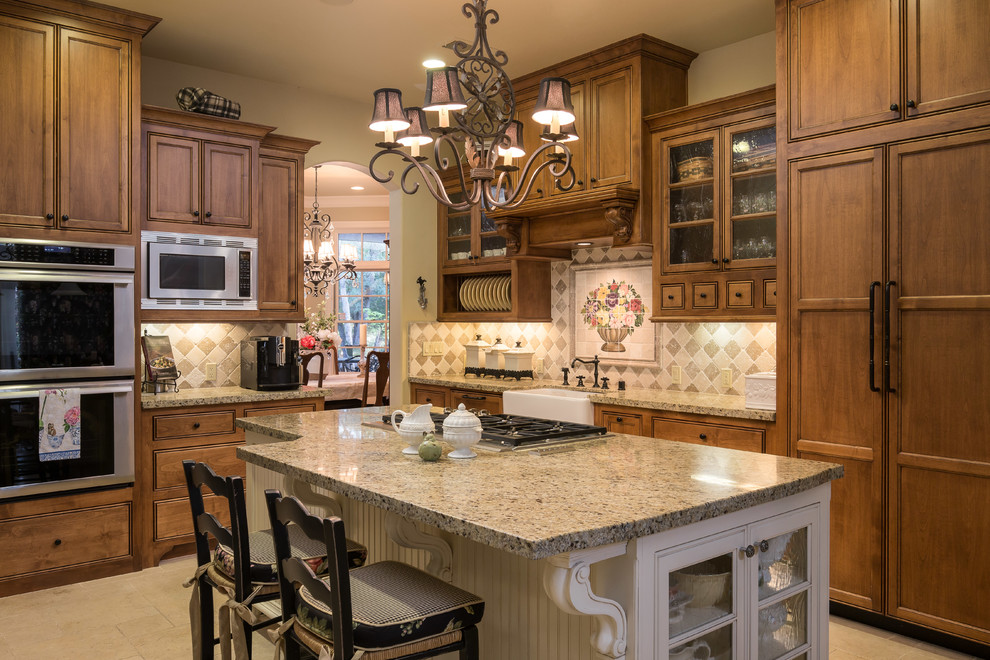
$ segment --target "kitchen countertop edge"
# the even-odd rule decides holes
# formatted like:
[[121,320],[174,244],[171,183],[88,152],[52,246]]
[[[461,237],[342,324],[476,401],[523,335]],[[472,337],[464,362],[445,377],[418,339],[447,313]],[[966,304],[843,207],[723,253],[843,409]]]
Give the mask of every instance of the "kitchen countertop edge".
[[317,397],[324,398],[332,394],[332,389],[303,386],[296,390],[260,391],[237,387],[215,387],[180,389],[178,393],[141,394],[141,406],[142,410],[184,407],[286,400],[287,401]]
[[588,392],[592,404],[615,405],[655,410],[774,422],[776,418],[776,411],[750,408],[745,408],[745,397],[725,395],[633,388],[622,391],[611,389],[605,390],[563,386],[556,381],[544,380],[511,381],[473,378],[457,375],[439,376],[412,376],[408,377],[409,383],[468,389],[496,393],[502,393],[508,390],[525,390],[541,388],[563,389]]

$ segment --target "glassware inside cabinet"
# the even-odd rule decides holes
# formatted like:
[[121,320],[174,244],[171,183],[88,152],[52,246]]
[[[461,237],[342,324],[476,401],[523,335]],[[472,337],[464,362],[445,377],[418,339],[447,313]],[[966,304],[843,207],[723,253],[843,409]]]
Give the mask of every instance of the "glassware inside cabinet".
[[450,213],[447,218],[447,232],[448,238],[454,238],[463,236],[470,237],[471,229],[471,219],[470,214],[456,214]]
[[684,183],[712,178],[714,171],[714,140],[705,140],[703,141],[672,147],[669,152],[670,184]]
[[731,214],[735,216],[776,213],[776,187],[775,174],[771,173],[766,175],[739,177],[734,177],[732,181],[732,203]]
[[758,619],[758,659],[763,660],[773,660],[785,656],[808,642],[807,621],[807,606],[808,590],[801,591],[786,599],[760,608]]
[[806,582],[808,578],[808,557],[807,528],[801,528],[761,542],[759,556],[759,573],[757,583],[760,601],[766,600],[783,591]]
[[668,655],[669,660],[696,660],[708,658],[712,660],[731,660],[732,656],[733,630],[732,624],[728,624],[689,641],[676,643],[671,646]]
[[776,164],[776,151],[775,128],[770,126],[732,134],[731,139],[731,172],[736,173],[767,169],[774,169]]
[[670,190],[670,199],[669,220],[671,224],[709,219],[713,219],[714,211],[714,187],[711,183],[695,185]]
[[731,552],[670,572],[669,577],[669,637],[673,639],[724,618],[728,621],[733,613],[733,558]]
[[707,224],[682,227],[671,226],[669,232],[669,261],[671,265],[683,264],[710,263],[714,257],[714,226],[712,222]]

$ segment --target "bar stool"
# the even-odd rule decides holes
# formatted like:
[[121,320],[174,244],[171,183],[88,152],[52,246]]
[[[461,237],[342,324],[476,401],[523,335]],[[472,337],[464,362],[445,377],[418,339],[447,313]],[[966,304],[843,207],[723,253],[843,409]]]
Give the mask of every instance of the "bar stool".
[[[277,623],[278,618],[260,616],[252,610],[252,605],[277,599],[279,592],[274,545],[270,529],[248,534],[243,478],[237,476],[219,477],[208,465],[185,459],[183,464],[192,515],[198,568],[194,576],[184,586],[193,587],[190,606],[190,617],[194,658],[205,659],[214,657],[213,647],[219,643],[224,658],[228,658],[232,645],[237,659],[251,659],[251,637],[253,632]],[[295,533],[290,540],[292,554],[320,573],[326,570],[325,544],[313,542],[304,535]],[[226,500],[231,527],[224,526],[213,513],[205,511],[203,488]],[[361,566],[366,559],[368,551],[362,544],[346,540],[346,560],[348,566]],[[213,591],[219,592],[222,600],[219,613],[220,635],[214,638]],[[211,557],[210,537],[216,541],[216,553]]]
[[[433,657],[458,650],[460,660],[477,660],[479,656],[477,625],[484,614],[484,600],[404,563],[384,561],[347,571],[346,565],[346,541],[343,521],[336,517],[322,518],[313,515],[294,497],[282,498],[279,491],[270,489],[265,492],[278,563],[283,622],[278,629],[277,649],[285,648],[285,658],[296,660],[303,648],[318,656],[350,660],[357,652],[363,660],[408,660]],[[329,571],[325,579],[318,578],[309,566],[290,554],[290,536],[294,527],[313,540],[320,540],[326,548]]]

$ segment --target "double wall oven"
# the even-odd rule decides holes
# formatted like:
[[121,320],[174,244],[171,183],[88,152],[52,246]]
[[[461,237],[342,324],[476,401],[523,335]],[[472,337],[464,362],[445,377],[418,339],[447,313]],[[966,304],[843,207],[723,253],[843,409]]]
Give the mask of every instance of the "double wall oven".
[[[0,499],[134,482],[134,478],[135,254],[131,246],[10,239],[0,238]],[[42,398],[47,390],[64,390],[79,407],[73,414],[74,457],[57,460],[42,460],[40,445],[44,438]]]

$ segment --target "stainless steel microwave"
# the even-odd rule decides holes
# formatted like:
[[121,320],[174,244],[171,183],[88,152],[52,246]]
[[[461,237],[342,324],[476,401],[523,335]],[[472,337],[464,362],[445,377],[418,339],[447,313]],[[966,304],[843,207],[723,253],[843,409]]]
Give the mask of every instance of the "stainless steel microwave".
[[230,309],[257,310],[257,239],[249,238],[144,231],[142,235],[142,246],[145,262],[143,272],[142,309]]

